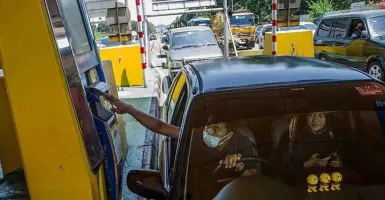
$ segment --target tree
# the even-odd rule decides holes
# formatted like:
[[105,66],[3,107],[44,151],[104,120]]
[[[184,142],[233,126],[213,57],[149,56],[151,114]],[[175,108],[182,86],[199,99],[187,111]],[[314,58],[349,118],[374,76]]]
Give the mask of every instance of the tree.
[[148,21],[147,26],[148,28],[148,32],[151,33],[156,33],[156,28],[154,24],[152,22]]
[[318,1],[314,1],[308,2],[309,4],[309,13],[311,17],[311,18],[315,19],[322,15],[323,14],[330,11],[333,11],[333,6],[334,8],[333,2],[332,4],[331,0],[320,0]]
[[108,32],[108,28],[109,28],[107,24],[108,23],[100,23],[99,25],[98,23],[97,30],[97,31],[103,33],[107,33]]

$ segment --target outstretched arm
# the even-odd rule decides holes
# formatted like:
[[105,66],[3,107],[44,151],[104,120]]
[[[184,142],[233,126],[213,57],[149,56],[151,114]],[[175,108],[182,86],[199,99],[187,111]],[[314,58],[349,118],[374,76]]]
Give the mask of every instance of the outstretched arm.
[[119,114],[125,114],[127,113],[134,117],[138,122],[148,129],[156,133],[157,133],[170,137],[174,138],[178,138],[179,136],[179,127],[168,124],[152,116],[134,108],[134,107],[121,101],[117,98],[110,94],[106,94],[106,99],[112,104],[116,107],[111,110]]

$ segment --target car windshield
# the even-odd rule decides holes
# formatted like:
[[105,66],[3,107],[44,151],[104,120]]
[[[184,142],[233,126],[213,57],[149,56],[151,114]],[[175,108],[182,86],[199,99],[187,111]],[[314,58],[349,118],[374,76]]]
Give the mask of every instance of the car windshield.
[[247,14],[243,15],[233,15],[231,18],[230,23],[231,21],[231,26],[250,26],[254,25],[253,18],[251,14]]
[[304,26],[305,26],[310,30],[316,30],[317,28],[318,27],[314,24],[310,24],[312,23],[308,24],[304,24]]
[[216,45],[217,43],[213,34],[210,30],[190,30],[192,31],[178,32],[172,34],[171,45],[171,49],[186,48],[197,47],[209,45]]
[[207,95],[196,99],[192,104],[185,128],[187,135],[187,165],[185,195],[192,199],[210,199],[231,196],[241,198],[245,196],[254,199],[329,199],[350,200],[354,199],[371,200],[380,200],[385,199],[385,104],[384,86],[376,83],[356,82],[324,85],[313,85],[298,87],[242,92],[231,92]]
[[378,39],[385,40],[385,16],[382,16],[378,17],[370,18],[366,21],[368,21],[369,30],[372,38],[374,39]]

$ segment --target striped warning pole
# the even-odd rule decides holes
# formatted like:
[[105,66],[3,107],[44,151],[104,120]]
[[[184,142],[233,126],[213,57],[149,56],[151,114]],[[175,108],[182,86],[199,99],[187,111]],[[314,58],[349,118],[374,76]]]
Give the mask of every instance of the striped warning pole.
[[277,0],[272,0],[272,55],[275,56],[276,54],[277,47],[276,43],[277,39],[276,32],[277,34],[277,17],[278,5]]
[[147,65],[146,60],[146,55],[144,39],[143,24],[142,10],[143,11],[141,4],[142,4],[141,0],[136,0],[137,15],[138,27],[138,33],[140,44],[140,48],[142,64],[142,69],[146,69]]

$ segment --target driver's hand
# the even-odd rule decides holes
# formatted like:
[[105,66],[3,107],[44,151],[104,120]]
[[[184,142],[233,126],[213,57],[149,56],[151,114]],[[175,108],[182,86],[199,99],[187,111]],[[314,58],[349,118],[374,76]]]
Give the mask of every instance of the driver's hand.
[[328,162],[331,157],[332,156],[329,156],[325,158],[318,158],[321,156],[317,153],[315,154],[314,154],[310,157],[308,161],[307,161],[303,164],[304,168],[318,167],[322,167],[326,166]]
[[228,155],[225,159],[220,161],[220,164],[225,166],[223,167],[227,168],[225,169],[232,168],[236,167],[237,163],[238,160],[240,159],[242,155],[239,153],[237,154]]
[[120,100],[111,94],[106,94],[105,97],[106,100],[110,102],[113,106],[112,111],[118,114],[122,114],[129,113],[129,111],[131,107],[131,105],[125,103]]

